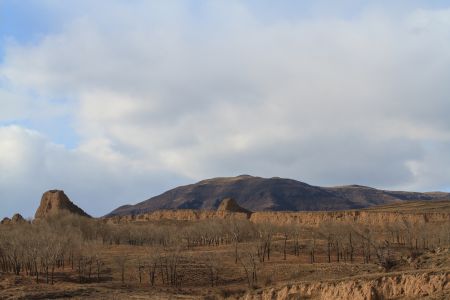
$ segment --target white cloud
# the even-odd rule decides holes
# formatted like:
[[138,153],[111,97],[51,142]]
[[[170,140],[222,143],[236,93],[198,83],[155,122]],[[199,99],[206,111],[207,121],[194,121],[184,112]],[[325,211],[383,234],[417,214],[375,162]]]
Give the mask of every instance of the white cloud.
[[[161,172],[195,180],[207,177],[247,173],[266,176],[287,176],[317,184],[361,183],[387,188],[434,189],[444,188],[450,177],[443,163],[450,139],[449,103],[450,57],[450,10],[416,10],[394,17],[379,11],[367,11],[352,19],[312,18],[295,21],[262,21],[247,8],[237,2],[216,2],[203,5],[201,15],[195,17],[187,6],[140,2],[133,6],[110,4],[107,11],[89,10],[63,27],[60,33],[47,36],[34,45],[11,45],[8,49],[0,73],[10,83],[8,95],[15,95],[13,91],[32,92],[37,100],[65,98],[64,114],[69,110],[80,138],[79,147],[71,152],[48,141],[30,145],[28,149],[51,149],[51,154],[46,152],[44,161],[53,166],[47,172],[60,171],[67,159],[75,172],[67,178],[81,190],[95,190],[96,186],[117,186],[113,191],[91,192],[106,199],[123,187],[124,203],[132,200],[133,194],[127,194],[127,189],[147,190],[150,181],[155,186],[162,181],[140,177]],[[28,170],[36,169],[32,161],[20,165]],[[126,176],[135,177],[134,181],[118,184]],[[96,185],[87,183],[91,171]],[[166,186],[177,182],[167,177]],[[52,107],[51,100],[43,107]],[[120,170],[132,170],[123,175]]]
[[76,150],[68,150],[64,146],[55,144],[42,135],[34,131],[17,126],[0,127],[0,194],[2,214],[11,215],[16,212],[20,212],[28,216],[33,216],[35,210],[39,204],[40,196],[44,191],[51,189],[64,189],[69,197],[88,212],[97,216],[105,213],[129,201],[138,201],[146,198],[149,194],[162,192],[176,182],[180,182],[181,178],[164,170],[150,169],[140,166],[131,164],[122,157],[115,155],[111,155],[110,145],[97,141],[90,141],[90,145],[86,145]]

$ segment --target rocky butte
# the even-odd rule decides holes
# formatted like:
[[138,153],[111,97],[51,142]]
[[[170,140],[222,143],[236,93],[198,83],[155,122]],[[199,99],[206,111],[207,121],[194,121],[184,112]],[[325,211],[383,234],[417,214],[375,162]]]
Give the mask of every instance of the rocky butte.
[[51,190],[44,193],[41,199],[40,204],[35,214],[35,219],[42,219],[51,216],[57,215],[63,213],[77,214],[81,216],[90,217],[89,215],[71,201],[65,193],[61,190]]
[[250,211],[239,206],[236,201],[232,198],[226,198],[224,199],[223,199],[219,206],[217,210],[217,212],[227,212],[242,213],[251,214],[251,211]]

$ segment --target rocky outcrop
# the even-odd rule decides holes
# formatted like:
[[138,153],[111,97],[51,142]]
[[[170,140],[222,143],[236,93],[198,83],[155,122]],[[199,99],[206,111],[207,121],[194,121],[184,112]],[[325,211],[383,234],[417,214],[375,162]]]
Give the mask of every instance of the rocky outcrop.
[[300,224],[300,225],[315,226],[325,223],[344,224],[353,224],[376,225],[392,224],[406,221],[410,224],[417,225],[428,223],[439,223],[450,222],[450,212],[414,213],[391,212],[375,211],[353,210],[355,211],[316,212],[256,212],[251,215],[250,220],[255,223],[271,223],[279,225]]
[[16,214],[12,217],[11,222],[13,224],[19,224],[28,222],[23,218],[23,216],[17,213],[18,214]]
[[135,215],[119,216],[115,216],[103,219],[106,223],[115,224],[122,224],[138,222],[143,222],[162,221],[166,220],[179,221],[195,221],[217,219],[239,219],[243,220],[248,219],[248,214],[244,213],[223,211],[203,211],[186,209],[184,210],[164,210],[147,213],[143,214]]
[[4,217],[0,223],[2,225],[7,225],[11,224],[11,219],[7,217],[5,217],[5,219]]
[[35,219],[40,219],[64,213],[74,214],[87,217],[91,217],[72,202],[62,190],[51,190],[44,193],[41,199],[40,205],[35,214]]
[[239,206],[235,200],[231,198],[225,198],[218,207],[217,212],[228,212],[243,213],[250,214],[251,212]]
[[138,215],[116,216],[104,219],[108,222],[115,223],[144,222],[149,221],[171,220],[180,221],[191,221],[213,219],[225,219],[229,218],[248,219],[254,223],[271,223],[277,225],[288,225],[295,224],[309,226],[317,226],[324,223],[345,224],[356,224],[376,226],[384,226],[388,224],[396,224],[406,222],[412,225],[435,224],[439,224],[448,223],[450,219],[450,212],[410,213],[373,211],[348,211],[326,212],[256,212],[252,213],[240,212],[232,212],[225,210],[218,211],[198,210],[163,210]]
[[396,274],[381,276],[370,276],[354,279],[350,278],[339,281],[301,282],[254,291],[242,297],[241,299],[248,300],[269,300],[300,299],[324,299],[347,300],[368,300],[391,299],[422,299],[428,297],[434,297],[431,299],[446,299],[450,293],[450,275],[449,271],[441,271],[439,272],[421,272],[405,274],[400,273]]
[[0,223],[0,224],[4,225],[15,224],[22,224],[27,222],[21,215],[17,213],[11,219],[7,217],[4,218]]

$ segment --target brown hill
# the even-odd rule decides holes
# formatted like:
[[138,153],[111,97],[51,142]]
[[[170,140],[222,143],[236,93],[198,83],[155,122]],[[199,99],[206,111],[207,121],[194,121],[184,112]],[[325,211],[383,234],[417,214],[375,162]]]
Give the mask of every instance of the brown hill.
[[67,213],[76,214],[81,216],[90,217],[90,216],[72,202],[62,190],[51,190],[44,193],[41,199],[40,205],[35,214],[35,219],[40,219],[56,215],[62,213]]
[[177,187],[162,194],[137,204],[122,206],[111,212],[107,217],[119,215],[134,215],[158,210],[183,209],[191,209],[214,210],[218,208],[222,198],[233,198],[239,206],[251,211],[303,211],[340,210],[364,208],[375,205],[388,204],[410,200],[433,200],[450,199],[450,193],[423,193],[386,191],[357,185],[334,187],[323,187],[313,186],[296,180],[279,178],[265,178],[243,175],[234,177],[215,178],[201,181],[195,184]]

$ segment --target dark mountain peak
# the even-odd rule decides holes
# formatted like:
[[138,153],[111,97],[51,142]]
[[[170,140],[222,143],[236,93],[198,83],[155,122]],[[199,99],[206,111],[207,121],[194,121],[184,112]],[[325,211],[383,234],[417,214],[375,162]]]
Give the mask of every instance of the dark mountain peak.
[[437,193],[431,194],[400,192],[391,192],[358,185],[353,185],[334,187],[318,187],[296,180],[277,177],[265,178],[248,175],[241,175],[234,177],[219,177],[203,180],[193,184],[178,187],[134,205],[128,205],[120,207],[106,216],[137,214],[166,209],[196,209],[215,210],[220,206],[223,199],[232,198],[239,207],[251,211],[307,211],[352,209],[368,207],[373,205],[386,204],[407,200],[450,199],[450,193]]
[[362,185],[352,184],[354,185],[350,185],[336,186],[332,188],[340,188],[345,189],[343,188],[354,189],[366,189],[377,190],[374,188]]
[[202,180],[196,183],[197,184],[212,184],[210,183],[222,184],[230,182],[245,180],[258,180],[263,178],[249,175],[238,175],[240,176],[230,177],[218,177]]

